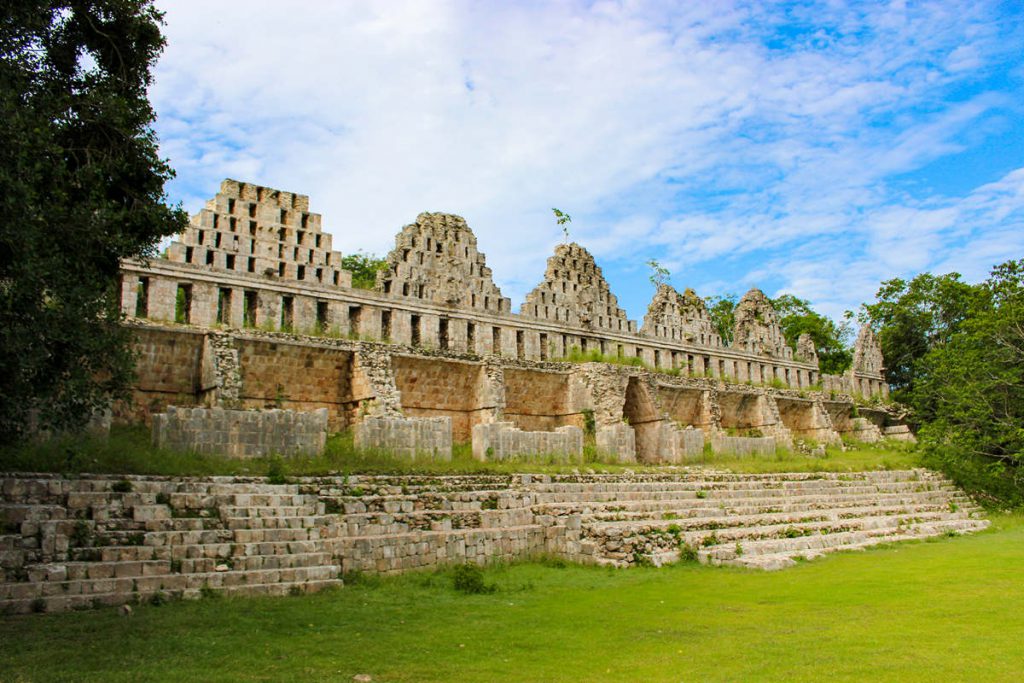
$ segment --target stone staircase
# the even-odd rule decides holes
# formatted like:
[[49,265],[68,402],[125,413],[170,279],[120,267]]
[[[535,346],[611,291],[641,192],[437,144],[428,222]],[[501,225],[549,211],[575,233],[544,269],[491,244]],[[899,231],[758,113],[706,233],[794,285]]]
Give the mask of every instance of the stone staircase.
[[338,529],[323,512],[323,504],[314,496],[298,493],[298,486],[239,481],[235,479],[175,482],[150,478],[115,479],[102,477],[69,480],[39,477],[4,480],[3,512],[4,528],[0,540],[0,563],[4,580],[0,585],[0,612],[58,611],[176,598],[195,598],[207,591],[249,595],[285,595],[342,584],[330,543]]
[[567,556],[579,561],[619,567],[645,563],[662,564],[686,558],[709,564],[778,569],[837,550],[860,549],[882,543],[981,530],[989,524],[971,500],[941,476],[925,470],[883,472],[741,475],[722,473],[694,473],[666,481],[550,482],[534,486],[537,515],[565,521],[567,527],[580,526],[578,541],[568,532]]
[[339,511],[344,530],[334,542],[335,553],[341,560],[345,572],[393,573],[436,566],[445,563],[512,561],[544,552],[546,529],[535,520],[527,493],[511,486],[514,477],[350,477],[343,483],[336,482],[313,489],[329,509]]
[[456,563],[514,561],[546,554],[581,562],[619,567],[690,559],[710,564],[776,569],[835,550],[863,548],[880,543],[979,530],[988,525],[972,502],[940,475],[924,470],[838,474],[743,475],[686,468],[658,473],[604,475],[386,476],[321,477],[274,485],[246,477],[187,478],[35,475],[0,475],[0,612],[58,611],[222,593],[249,595],[282,595],[341,585],[343,572],[394,573]]

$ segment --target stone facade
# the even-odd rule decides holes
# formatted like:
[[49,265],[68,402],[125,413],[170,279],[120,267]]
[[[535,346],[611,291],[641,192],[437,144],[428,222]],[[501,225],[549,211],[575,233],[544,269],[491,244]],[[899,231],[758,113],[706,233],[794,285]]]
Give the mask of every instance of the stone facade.
[[798,337],[795,357],[799,360],[817,365],[819,364],[819,359],[816,346],[810,334],[803,333]]
[[683,340],[693,345],[721,347],[723,342],[714,327],[704,301],[691,289],[687,288],[682,294],[667,284],[660,284],[649,306],[640,331],[643,336],[674,340]]
[[681,548],[689,548],[700,562],[775,570],[834,550],[983,529],[988,525],[973,502],[941,476],[923,470],[878,472],[745,475],[706,471],[614,475],[390,477],[365,476],[300,478],[289,484],[271,484],[253,477],[190,478],[33,475],[0,476],[0,612],[55,612],[179,598],[198,598],[209,592],[249,595],[286,595],[342,585],[345,573],[357,571],[388,574],[452,564],[510,562],[545,554],[579,562],[615,567],[678,561]]
[[180,408],[171,406],[165,413],[153,415],[152,428],[154,444],[161,448],[202,453],[217,453],[239,458],[264,457],[272,455],[318,455],[325,449],[328,421],[328,410],[322,409],[307,413],[284,410],[233,410],[221,408]]
[[[769,299],[753,288],[736,307],[735,343],[724,346],[701,299],[692,291],[659,286],[639,332],[620,307],[592,256],[580,244],[560,244],[548,261],[544,281],[530,293],[517,315],[497,288],[473,234],[462,218],[448,214],[424,213],[401,231],[373,290],[354,289],[316,215],[303,195],[228,180],[164,259],[122,263],[122,310],[139,328],[140,373],[132,402],[120,410],[119,418],[146,419],[170,405],[247,409],[328,410],[328,430],[353,429],[368,417],[397,420],[364,433],[365,442],[406,451],[446,449],[413,419],[447,418],[452,442],[469,442],[475,426],[511,421],[520,431],[553,433],[561,427],[584,427],[586,411],[593,411],[596,447],[625,461],[674,462],[688,458],[697,439],[680,431],[697,428],[710,443],[717,434],[736,436],[755,430],[785,446],[795,437],[834,443],[842,432],[821,401],[827,396],[852,409],[851,396],[871,397],[887,395],[876,338],[865,330],[858,340],[855,367],[844,377],[821,376],[810,339],[800,339],[796,356],[785,342]],[[575,350],[622,358],[639,366],[554,362]],[[836,415],[842,425],[850,416]]]
[[[512,314],[509,300],[502,297],[464,219],[449,214],[422,214],[415,223],[403,229],[374,290],[352,289],[347,272],[319,274],[314,266],[335,268],[340,262],[304,196],[229,180],[163,260],[123,263],[122,310],[129,317],[227,329],[250,328],[391,341],[419,348],[536,360],[564,357],[576,349],[642,361],[651,367],[678,371],[686,375],[728,378],[740,382],[779,384],[802,390],[824,381],[814,361],[795,358],[782,339],[764,294],[750,292],[738,311],[738,342],[725,347],[711,325],[701,300],[690,289],[680,294],[663,286],[654,296],[642,333],[625,315],[591,255],[580,244],[560,244],[549,261],[544,282],[529,295],[519,314]],[[254,211],[257,235],[248,237],[250,249],[273,256],[273,267],[256,265],[254,269],[220,266],[238,233],[238,217]],[[875,396],[884,392],[882,375],[858,370],[849,390]],[[199,247],[215,256],[197,257]]]
[[[626,318],[626,312],[618,306],[618,302],[591,254],[578,243],[558,244],[553,255],[548,259],[543,282],[528,294],[520,310],[521,316],[557,322],[591,331],[636,332],[636,324]],[[584,338],[581,342],[585,347],[588,341]],[[608,352],[602,347],[602,353]]]
[[[698,455],[697,434],[714,447],[717,436],[771,438],[779,445],[791,448],[796,440],[837,443],[844,434],[854,439],[869,433],[855,423],[856,410],[852,397],[828,391],[785,389],[738,384],[711,377],[689,377],[626,365],[537,361],[436,351],[428,352],[405,346],[251,330],[201,332],[193,327],[163,326],[136,322],[139,348],[138,379],[131,402],[119,405],[115,417],[122,420],[150,419],[169,405],[306,411],[326,409],[329,431],[356,429],[361,445],[393,449],[411,457],[427,451],[448,458],[453,443],[471,441],[476,426],[509,423],[522,432],[553,435],[566,426],[581,429],[592,419],[596,449],[623,462],[667,463],[684,462]],[[878,410],[878,429],[902,423],[899,417]],[[360,437],[360,425],[375,421]]]
[[498,313],[510,311],[510,300],[501,296],[500,290],[493,282],[491,269],[486,266],[486,257],[478,251],[476,238],[462,217],[438,213],[421,213],[414,224],[406,225],[396,237],[395,248],[386,256],[387,268],[378,273],[376,289],[379,293],[427,301],[440,305]]
[[[321,215],[310,212],[308,196],[227,179],[222,182],[220,191],[191,221],[190,227],[168,249],[167,258],[175,262],[201,265],[209,268],[284,280],[341,286],[350,286],[350,274],[341,268],[341,254],[331,249],[332,235],[322,232]],[[232,319],[231,311],[224,311],[225,307],[236,308],[243,314],[242,302],[225,301],[221,294],[217,303],[227,324]]]
[[740,300],[735,310],[735,325],[733,345],[758,355],[772,358],[789,359],[793,357],[792,351],[787,344],[778,322],[776,314],[767,296],[760,289],[752,288]]

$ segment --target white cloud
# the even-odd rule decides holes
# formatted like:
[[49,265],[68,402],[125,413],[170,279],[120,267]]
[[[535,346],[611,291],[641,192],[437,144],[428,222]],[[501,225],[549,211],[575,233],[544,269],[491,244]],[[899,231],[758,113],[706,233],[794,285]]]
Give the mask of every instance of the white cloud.
[[[956,9],[937,2],[905,7],[896,3],[850,8],[843,2],[791,8],[788,15],[760,4],[611,2],[517,3],[410,2],[354,3],[177,0],[166,3],[168,44],[153,91],[164,152],[180,174],[175,189],[193,212],[229,176],[308,194],[340,250],[386,251],[398,229],[422,211],[452,211],[468,218],[504,292],[517,300],[540,279],[549,250],[561,237],[549,211],[555,205],[574,214],[574,237],[593,249],[604,265],[655,257],[677,270],[736,255],[762,254],[756,267],[714,281],[749,283],[752,272],[770,278],[834,311],[856,305],[882,278],[958,258],[971,263],[1000,256],[991,236],[1020,209],[1020,184],[1012,176],[960,199],[913,201],[888,188],[887,179],[962,148],[961,134],[1005,100],[983,93],[954,104],[944,103],[945,89],[984,65],[996,42],[985,3]],[[956,234],[955,221],[982,216],[986,223],[970,235]]]

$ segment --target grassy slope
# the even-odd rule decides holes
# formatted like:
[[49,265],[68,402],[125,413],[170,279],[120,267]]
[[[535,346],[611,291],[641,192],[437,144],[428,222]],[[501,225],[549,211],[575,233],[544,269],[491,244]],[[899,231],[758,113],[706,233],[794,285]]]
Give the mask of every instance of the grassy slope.
[[140,608],[128,619],[113,610],[0,619],[0,678],[7,680],[350,680],[355,673],[370,673],[375,681],[468,680],[907,680],[1019,680],[1024,665],[1019,636],[1024,630],[1024,586],[1018,576],[1024,560],[1024,516],[996,516],[992,530],[977,535],[834,556],[773,574],[687,565],[663,569],[612,570],[530,564],[490,569],[486,576],[501,589],[490,595],[461,596],[450,588],[450,574],[418,574],[361,584],[321,595],[273,599],[214,600]]
[[[151,445],[148,429],[141,427],[115,427],[108,440],[85,437],[70,437],[19,447],[0,447],[0,471],[38,471],[42,472],[180,475],[240,475],[265,476],[274,464],[269,458],[239,460],[218,456],[160,450]],[[657,471],[663,468],[595,462],[580,464],[557,464],[530,462],[480,462],[473,459],[468,444],[457,445],[451,462],[411,461],[382,452],[360,452],[355,449],[350,435],[343,434],[330,437],[325,453],[316,457],[286,459],[277,463],[288,473],[296,476],[335,473],[428,473],[449,474],[464,473],[569,472],[575,469],[592,469],[599,472],[621,472],[628,469]],[[742,472],[853,471],[876,469],[900,469],[919,466],[918,455],[902,443],[876,445],[859,445],[845,452],[830,447],[825,458],[781,452],[773,459],[737,458],[707,455],[696,464]]]

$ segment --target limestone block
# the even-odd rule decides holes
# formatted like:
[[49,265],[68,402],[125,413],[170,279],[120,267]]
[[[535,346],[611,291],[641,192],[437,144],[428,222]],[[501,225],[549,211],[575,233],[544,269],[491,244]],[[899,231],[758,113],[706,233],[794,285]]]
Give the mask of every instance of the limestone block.
[[606,426],[598,426],[596,434],[596,443],[598,451],[606,455],[615,456],[619,462],[636,462],[636,449],[635,430],[630,426],[623,423]]

